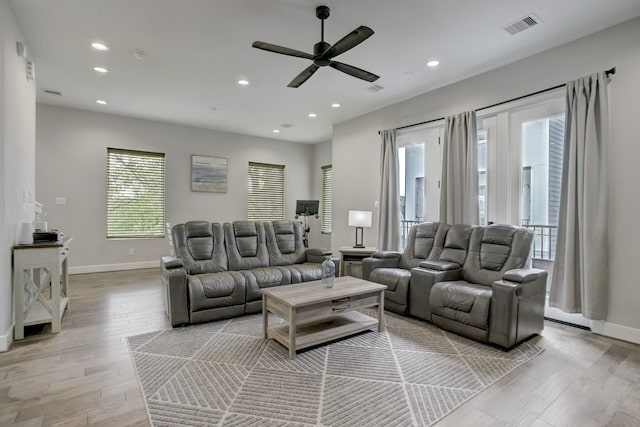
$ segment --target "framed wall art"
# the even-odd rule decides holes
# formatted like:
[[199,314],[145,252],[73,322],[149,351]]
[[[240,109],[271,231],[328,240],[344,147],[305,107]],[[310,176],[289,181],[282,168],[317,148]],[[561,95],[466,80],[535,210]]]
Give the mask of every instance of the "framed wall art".
[[191,191],[206,192],[227,193],[227,172],[228,162],[227,158],[216,157],[196,155],[192,155],[191,176]]

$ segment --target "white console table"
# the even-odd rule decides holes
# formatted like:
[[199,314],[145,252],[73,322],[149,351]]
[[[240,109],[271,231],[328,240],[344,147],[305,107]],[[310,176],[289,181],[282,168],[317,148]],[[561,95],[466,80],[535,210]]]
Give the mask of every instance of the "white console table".
[[47,323],[51,323],[51,331],[58,334],[61,330],[61,320],[65,310],[68,306],[67,286],[68,282],[68,260],[69,244],[73,238],[69,237],[62,242],[46,242],[13,246],[13,283],[14,305],[14,340],[24,339],[24,326]]

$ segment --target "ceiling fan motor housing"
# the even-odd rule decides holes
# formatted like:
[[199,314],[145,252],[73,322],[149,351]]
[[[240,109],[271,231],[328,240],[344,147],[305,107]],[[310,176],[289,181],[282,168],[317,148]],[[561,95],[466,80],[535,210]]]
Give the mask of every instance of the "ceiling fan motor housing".
[[322,20],[327,19],[330,15],[330,11],[329,7],[322,5],[316,8],[316,17]]
[[322,41],[314,44],[314,57],[313,61],[315,65],[320,66],[328,66],[331,62],[331,58],[323,58],[322,56],[332,45],[326,42]]

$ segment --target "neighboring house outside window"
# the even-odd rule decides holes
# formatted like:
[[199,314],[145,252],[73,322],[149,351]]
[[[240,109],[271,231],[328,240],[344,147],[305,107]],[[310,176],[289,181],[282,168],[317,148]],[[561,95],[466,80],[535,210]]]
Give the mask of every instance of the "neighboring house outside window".
[[165,216],[165,154],[112,148],[107,148],[107,238],[164,238],[166,229]]

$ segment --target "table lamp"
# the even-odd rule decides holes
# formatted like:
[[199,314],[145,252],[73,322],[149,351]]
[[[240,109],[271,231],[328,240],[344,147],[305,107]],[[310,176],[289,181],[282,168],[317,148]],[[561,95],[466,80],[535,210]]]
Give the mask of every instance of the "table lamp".
[[352,227],[356,227],[356,238],[354,248],[364,248],[363,241],[363,227],[371,227],[372,223],[372,211],[359,211],[349,210],[348,225]]

